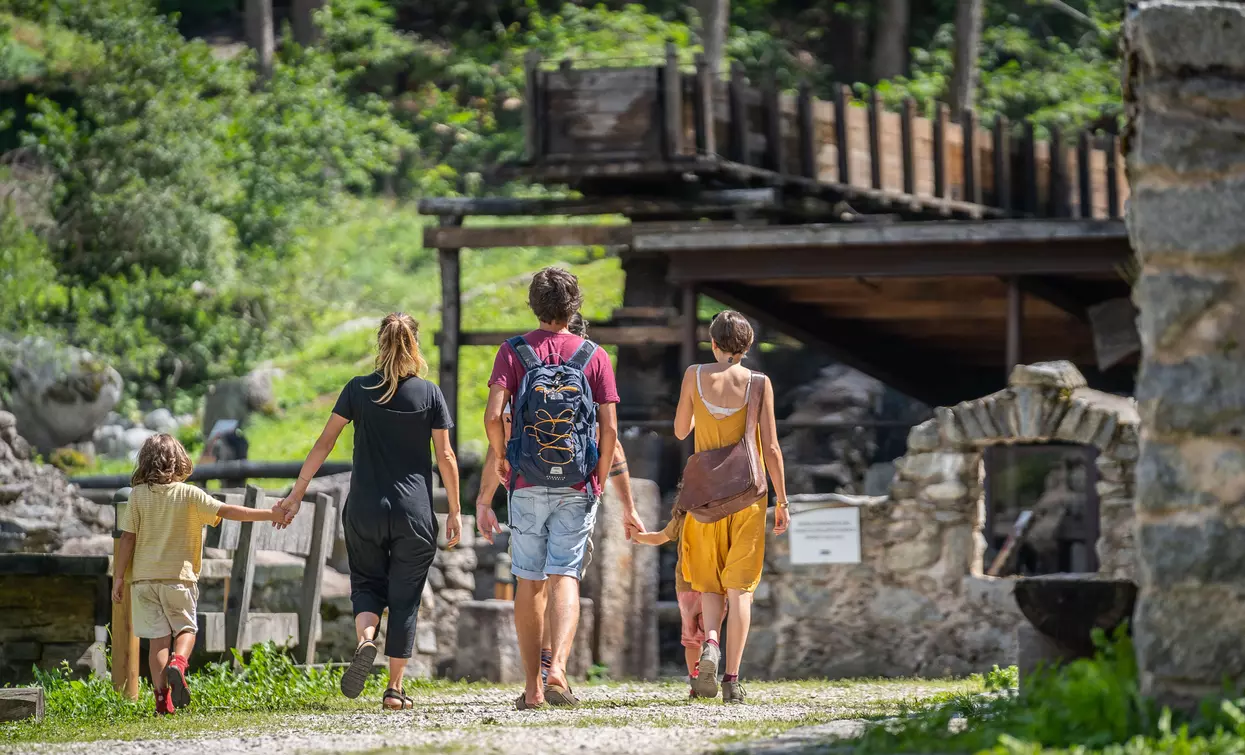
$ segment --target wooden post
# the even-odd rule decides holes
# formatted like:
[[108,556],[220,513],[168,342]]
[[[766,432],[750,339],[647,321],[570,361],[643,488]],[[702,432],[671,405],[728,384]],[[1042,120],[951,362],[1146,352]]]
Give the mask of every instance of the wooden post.
[[1108,214],[1108,218],[1118,218],[1121,214],[1118,180],[1118,142],[1117,137],[1113,132],[1106,136],[1106,183]]
[[913,126],[916,104],[914,98],[907,97],[903,100],[901,116],[902,163],[903,175],[903,190],[905,194],[916,195],[916,179],[914,163],[914,139]]
[[689,283],[682,286],[682,302],[681,306],[682,318],[681,351],[680,356],[681,364],[684,368],[696,362],[698,348],[698,295],[695,285]]
[[850,169],[850,153],[848,121],[848,108],[850,107],[851,91],[847,85],[839,85],[834,88],[835,128],[838,172],[837,180],[840,184],[847,185],[851,184]]
[[1009,378],[1013,367],[1021,363],[1022,358],[1023,316],[1023,299],[1024,295],[1019,276],[1008,277],[1008,297],[1005,366],[1005,381]]
[[[225,606],[225,644],[227,649],[232,648],[240,649],[240,643],[245,636],[249,615],[249,605],[252,592],[256,553],[258,541],[254,527],[264,523],[242,522],[239,528],[238,542],[233,555],[231,577],[234,587]],[[255,486],[247,484],[243,505],[248,508],[256,508],[263,502],[263,491]]]
[[525,73],[524,116],[525,149],[527,161],[534,162],[541,158],[543,144],[541,122],[541,114],[539,110],[539,74],[540,54],[534,49],[529,49],[524,60]]
[[331,551],[337,516],[329,495],[318,493],[311,496],[315,506],[311,541],[303,578],[299,615],[299,633],[300,659],[306,666],[314,665],[317,642],[316,628],[320,607],[324,564]]
[[998,115],[995,120],[993,132],[994,144],[993,164],[994,202],[995,206],[1009,212],[1013,209],[1011,194],[1011,156],[1008,119],[1002,115]]
[[882,189],[882,181],[881,139],[883,106],[879,92],[875,89],[870,93],[869,104],[869,139],[871,174],[871,186],[875,189]]
[[1039,187],[1037,169],[1036,149],[1037,143],[1034,124],[1030,121],[1026,121],[1024,125],[1023,165],[1024,210],[1028,215],[1037,215],[1039,211]]
[[935,117],[933,125],[933,153],[934,195],[939,198],[947,198],[946,163],[946,129],[948,118],[948,109],[945,103],[937,103],[935,109]]
[[799,134],[799,151],[802,176],[814,179],[818,178],[817,149],[815,139],[815,131],[813,101],[810,85],[806,82],[802,82],[799,88],[797,104],[797,115]]
[[706,60],[703,54],[696,54],[696,70],[694,108],[696,143],[697,153],[704,155],[716,153],[714,82]]
[[667,159],[675,159],[681,154],[683,130],[682,117],[682,78],[679,70],[677,49],[671,41],[666,44],[666,60],[662,75],[664,144]]
[[1078,174],[1078,194],[1079,216],[1083,218],[1092,218],[1094,213],[1093,200],[1093,194],[1090,165],[1092,154],[1090,135],[1088,131],[1082,131],[1079,137],[1078,144],[1077,168]]
[[978,127],[978,120],[975,111],[971,109],[964,109],[960,121],[962,137],[963,201],[982,205],[982,196],[976,140]]
[[[115,690],[131,700],[138,699],[140,676],[139,640],[133,631],[132,618],[131,585],[125,580],[123,590],[123,600],[119,603],[112,603],[111,627],[112,657],[112,681]],[[115,511],[113,534],[114,542],[114,569],[116,562],[116,548],[122,533],[120,526],[123,513],[128,504],[130,488],[122,488],[112,497]]]
[[1058,126],[1050,126],[1049,131],[1049,164],[1050,168],[1049,179],[1049,213],[1051,217],[1064,218],[1070,215],[1068,199],[1067,180],[1067,169],[1061,132]]
[[784,149],[781,132],[782,118],[780,102],[780,91],[775,77],[772,70],[766,74],[765,86],[762,95],[766,144],[766,167],[777,173],[783,173],[785,160]]
[[742,64],[738,61],[734,61],[731,66],[731,72],[729,84],[729,109],[730,159],[741,164],[747,164],[749,155],[747,142],[748,132],[747,112],[745,98],[745,79]]
[[[439,385],[455,425],[449,431],[452,448],[457,448],[457,426],[460,421],[458,410],[459,345],[461,337],[461,277],[459,249],[442,249],[438,251],[441,283],[441,323],[439,353]],[[463,216],[449,216],[439,219],[442,226],[462,226]]]

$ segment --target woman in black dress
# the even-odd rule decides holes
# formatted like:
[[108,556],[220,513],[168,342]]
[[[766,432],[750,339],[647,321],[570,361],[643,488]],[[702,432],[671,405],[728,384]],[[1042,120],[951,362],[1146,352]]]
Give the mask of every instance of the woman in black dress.
[[353,699],[361,694],[378,650],[374,641],[383,611],[390,610],[384,653],[389,657],[389,684],[382,702],[387,709],[411,708],[414,704],[403,692],[402,680],[414,643],[416,618],[426,578],[437,550],[438,526],[432,507],[432,461],[430,445],[435,449],[437,465],[448,498],[447,545],[457,545],[461,532],[458,466],[447,432],[454,425],[439,387],[421,377],[427,366],[419,351],[417,322],[403,312],[388,315],[380,325],[375,373],[350,379],[342,391],[323,431],[308,455],[290,495],[278,505],[286,511],[286,525],[297,512],[308,484],[333,448],[346,423],[356,423],[350,493],[342,516],[350,571],[351,594],[358,644],[354,657],[341,682],[342,693]]

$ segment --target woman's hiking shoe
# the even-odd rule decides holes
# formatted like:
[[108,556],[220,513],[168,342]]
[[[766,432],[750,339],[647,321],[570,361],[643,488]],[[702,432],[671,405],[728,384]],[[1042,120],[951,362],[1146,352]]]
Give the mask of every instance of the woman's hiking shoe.
[[691,680],[691,688],[700,698],[715,698],[718,693],[717,671],[720,660],[721,651],[717,645],[707,641],[702,647],[697,676]]
[[374,661],[378,651],[374,641],[364,640],[357,648],[349,666],[341,678],[340,689],[347,698],[354,699],[360,695],[373,668]]
[[165,674],[171,705],[175,708],[183,708],[190,704],[190,695],[186,678],[188,663],[187,659],[178,655],[173,655],[166,666]]
[[722,688],[723,702],[727,704],[741,704],[745,702],[745,692],[741,684],[738,680],[728,681],[722,681]]

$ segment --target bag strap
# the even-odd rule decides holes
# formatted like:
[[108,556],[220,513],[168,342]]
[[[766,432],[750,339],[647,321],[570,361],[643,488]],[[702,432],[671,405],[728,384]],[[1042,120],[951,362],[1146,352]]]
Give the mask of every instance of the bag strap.
[[759,413],[764,391],[765,374],[752,370],[748,391],[748,398],[745,431],[745,438],[754,437],[759,421]]
[[514,350],[519,357],[525,369],[529,372],[541,366],[542,364],[535,352],[521,335],[508,339],[507,342]]
[[569,365],[573,366],[582,372],[584,371],[598,348],[596,344],[590,340],[584,339],[583,343],[581,344],[568,362]]

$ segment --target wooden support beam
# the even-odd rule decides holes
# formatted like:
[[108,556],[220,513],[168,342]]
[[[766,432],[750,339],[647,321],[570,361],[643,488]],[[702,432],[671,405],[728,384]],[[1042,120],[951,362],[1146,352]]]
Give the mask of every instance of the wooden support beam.
[[416,205],[420,214],[439,217],[454,216],[583,216],[624,215],[629,217],[690,215],[734,212],[741,209],[766,210],[780,207],[778,192],[775,188],[748,188],[742,189],[707,190],[694,191],[683,195],[656,196],[634,195],[628,196],[572,199],[566,198],[462,197],[435,197],[420,199]]
[[799,134],[799,148],[801,175],[806,178],[817,179],[818,173],[816,135],[811,87],[805,82],[800,85],[797,103],[797,115]]
[[1023,135],[1022,156],[1024,199],[1023,209],[1026,214],[1037,215],[1040,209],[1039,187],[1037,169],[1036,147],[1037,143],[1034,125],[1031,121],[1026,121],[1023,128]]
[[299,616],[299,660],[306,665],[314,665],[318,638],[319,610],[322,596],[323,568],[326,560],[331,553],[339,515],[330,496],[324,493],[313,493],[310,497],[315,506],[312,529],[312,537],[302,583]]
[[[459,344],[461,328],[461,253],[459,248],[438,247],[441,290],[441,327],[442,339],[439,357],[439,385],[454,424],[449,431],[452,448],[457,448],[457,424],[460,420],[458,413]],[[442,218],[443,228],[461,230],[462,217]]]
[[504,247],[607,246],[624,246],[630,243],[633,233],[632,226],[625,224],[609,225],[583,224],[561,225],[495,226],[487,227],[458,227],[447,225],[439,227],[427,226],[424,230],[424,247],[448,250],[467,248],[481,249]]
[[1121,218],[1120,198],[1118,180],[1118,140],[1116,134],[1108,134],[1106,144],[1106,183],[1108,214],[1109,218]]
[[849,86],[839,85],[834,88],[835,133],[838,171],[836,180],[843,185],[851,185],[850,170],[850,158],[851,150],[849,142],[848,114],[851,98],[851,91]]
[[1008,379],[1013,368],[1017,365],[1022,363],[1023,313],[1023,304],[1024,294],[1019,276],[1009,277],[1005,365],[1004,380]]
[[947,198],[947,167],[946,163],[947,153],[947,142],[948,106],[943,103],[935,103],[935,116],[933,124],[933,157],[934,195],[939,198]]
[[744,164],[749,164],[747,108],[746,99],[746,81],[743,66],[739,61],[734,61],[731,65],[728,88],[729,98],[728,104],[729,110],[728,132],[729,136],[729,155],[731,160]]
[[1091,159],[1092,153],[1090,135],[1086,130],[1079,135],[1077,157],[1079,217],[1084,218],[1093,218],[1093,194],[1091,166]]
[[[602,345],[633,346],[659,345],[666,346],[674,346],[683,344],[685,329],[681,322],[676,325],[603,325],[591,324],[590,329],[590,338],[595,342]],[[496,347],[516,333],[506,331],[465,331],[460,334],[459,346],[485,346]],[[696,331],[699,341],[708,341],[708,326],[699,324]],[[442,333],[436,333],[433,341],[440,344],[443,338]]]
[[[256,528],[262,524],[258,522],[242,522],[239,531],[237,546],[234,551],[230,580],[234,587],[225,606],[225,648],[238,648],[240,639],[244,636],[249,616],[249,608],[253,586],[256,554],[258,542]],[[256,508],[262,503],[263,491],[252,485],[247,485],[243,505],[248,508]]]
[[905,194],[914,195],[916,182],[914,159],[915,150],[913,126],[916,104],[914,98],[906,97],[903,101],[901,116],[901,140],[902,156],[903,190]]
[[1027,276],[1019,280],[1021,290],[1054,306],[1082,322],[1089,323],[1088,307],[1097,302],[1087,300],[1083,294],[1076,290],[1074,281],[1062,280],[1053,276]]
[[676,159],[682,154],[683,121],[682,92],[682,75],[679,69],[677,49],[673,42],[667,42],[665,65],[661,71],[663,127],[663,145],[667,159]]
[[869,99],[869,145],[871,172],[871,186],[875,189],[883,189],[882,178],[881,139],[883,106],[880,94],[876,88],[871,91]]
[[704,55],[699,52],[696,56],[696,73],[693,105],[694,109],[696,144],[697,153],[701,155],[711,155],[716,153],[716,146],[714,104],[714,79]]
[[1061,132],[1058,126],[1050,126],[1048,142],[1050,152],[1049,161],[1049,196],[1048,215],[1053,218],[1065,218],[1070,216],[1067,168],[1066,159]]
[[[140,677],[140,651],[139,640],[134,632],[132,622],[132,608],[131,585],[128,579],[124,584],[122,602],[112,604],[111,629],[112,679],[114,689],[130,700],[138,700]],[[114,529],[114,564],[117,545],[121,532]],[[120,503],[117,509],[118,519],[123,508],[127,503]]]
[[993,185],[994,193],[993,204],[1009,213],[1013,210],[1011,190],[1011,155],[1009,125],[1008,119],[1002,115],[996,115],[993,132]]

